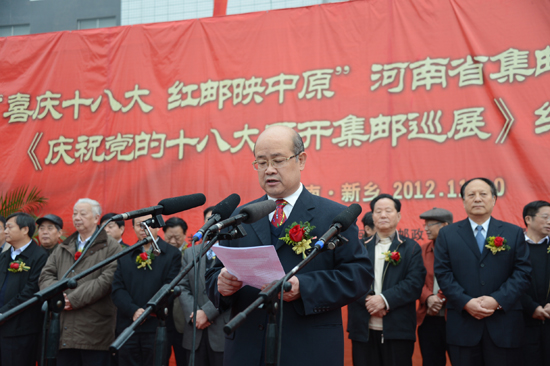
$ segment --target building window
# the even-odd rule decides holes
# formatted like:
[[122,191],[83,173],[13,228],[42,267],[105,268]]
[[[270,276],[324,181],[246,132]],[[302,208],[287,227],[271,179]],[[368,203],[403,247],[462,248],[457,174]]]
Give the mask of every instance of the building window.
[[88,29],[108,27],[116,26],[116,17],[108,17],[104,18],[84,19],[77,20],[77,29],[81,30],[82,29]]
[[14,36],[21,35],[26,35],[30,34],[30,24],[23,24],[21,25],[14,25],[0,26],[0,37]]

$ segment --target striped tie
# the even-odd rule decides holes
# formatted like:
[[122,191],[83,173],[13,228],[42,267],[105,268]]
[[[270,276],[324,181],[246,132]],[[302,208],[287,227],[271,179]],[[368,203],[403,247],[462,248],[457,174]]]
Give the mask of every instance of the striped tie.
[[276,227],[280,227],[286,220],[286,216],[283,209],[284,207],[288,202],[284,200],[276,200],[277,206],[275,213],[272,218],[271,223]]

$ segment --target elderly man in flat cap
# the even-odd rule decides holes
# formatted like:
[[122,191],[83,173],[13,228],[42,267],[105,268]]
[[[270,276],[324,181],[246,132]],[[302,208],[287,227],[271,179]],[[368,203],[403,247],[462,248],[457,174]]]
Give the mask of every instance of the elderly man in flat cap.
[[38,236],[40,244],[48,253],[48,257],[52,253],[55,248],[60,241],[59,240],[62,234],[63,222],[61,218],[53,214],[48,214],[43,217],[36,220],[36,224],[38,225]]
[[440,289],[434,276],[434,245],[440,229],[445,226],[453,223],[453,216],[450,211],[440,208],[434,208],[421,214],[420,218],[424,220],[424,226],[429,242],[425,243],[421,245],[424,264],[427,272],[424,285],[420,299],[420,304],[417,310],[417,318],[419,343],[423,360],[423,366],[442,366],[446,365],[446,353],[447,349],[446,338],[446,324],[444,307],[446,299]]

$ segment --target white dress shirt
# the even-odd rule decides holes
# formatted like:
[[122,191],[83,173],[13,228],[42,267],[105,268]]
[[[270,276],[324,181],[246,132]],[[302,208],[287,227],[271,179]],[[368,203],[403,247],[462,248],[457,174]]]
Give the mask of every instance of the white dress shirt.
[[[482,224],[481,225],[483,227],[482,234],[486,240],[487,237],[488,229],[488,228],[490,221],[491,218],[490,218]],[[477,227],[479,224],[476,223],[469,218],[468,219],[471,225],[473,231],[474,237],[477,235]]]

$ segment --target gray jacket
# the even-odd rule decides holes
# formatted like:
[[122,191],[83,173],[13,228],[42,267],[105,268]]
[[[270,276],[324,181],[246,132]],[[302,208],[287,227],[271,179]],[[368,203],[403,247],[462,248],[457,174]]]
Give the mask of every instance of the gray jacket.
[[[195,278],[193,269],[183,278],[179,285],[182,286],[182,292],[179,298],[183,312],[184,318],[187,319],[183,333],[183,347],[188,350],[192,350],[193,325],[190,316],[193,311],[193,296],[197,291],[198,295],[198,310],[203,310],[212,324],[208,327],[202,330],[196,329],[196,349],[199,346],[202,334],[206,329],[208,333],[209,344],[214,352],[224,352],[225,336],[223,332],[223,327],[229,321],[230,313],[229,309],[221,313],[219,311],[209,299],[206,294],[205,287],[206,255],[200,259],[200,271],[198,280],[198,291],[195,290]],[[187,264],[193,262],[192,248],[189,248],[184,251],[183,260],[183,267],[187,266]],[[195,253],[197,256],[202,247],[202,244],[195,247]]]

